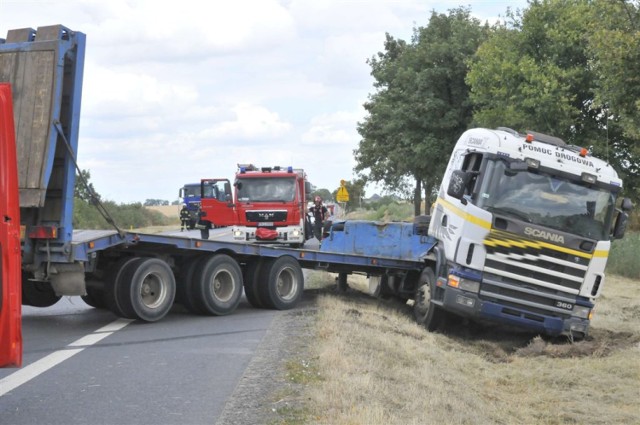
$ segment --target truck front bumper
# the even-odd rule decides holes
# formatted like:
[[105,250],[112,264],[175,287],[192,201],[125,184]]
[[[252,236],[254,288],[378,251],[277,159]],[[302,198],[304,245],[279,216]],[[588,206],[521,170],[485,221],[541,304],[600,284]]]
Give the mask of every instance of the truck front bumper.
[[441,303],[444,309],[464,317],[480,319],[502,324],[535,330],[553,336],[574,334],[579,333],[586,335],[589,327],[589,320],[576,317],[563,318],[532,312],[522,308],[500,304],[492,301],[482,300],[477,293],[468,292],[448,286],[444,292],[444,297]]
[[276,238],[272,239],[260,239],[256,237],[257,228],[253,227],[235,226],[232,229],[232,236],[235,241],[266,243],[276,243],[299,244],[304,242],[304,234],[301,227],[293,226],[276,228],[277,234]]

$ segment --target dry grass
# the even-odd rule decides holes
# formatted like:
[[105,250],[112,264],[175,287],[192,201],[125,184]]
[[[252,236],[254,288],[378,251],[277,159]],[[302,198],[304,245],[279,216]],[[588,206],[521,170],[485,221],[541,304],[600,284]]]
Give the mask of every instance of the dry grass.
[[[429,333],[413,321],[407,306],[392,302],[376,300],[355,290],[337,296],[329,289],[334,277],[324,273],[308,278],[310,286],[322,287],[318,300],[318,314],[306,362],[321,378],[307,384],[300,399],[304,401],[305,423],[334,424],[489,424],[640,423],[640,284],[626,279],[609,277],[592,326],[591,336],[587,340],[575,343],[541,338],[535,335],[477,325],[458,324],[445,329],[442,333]],[[367,281],[350,277],[350,285],[366,292]],[[290,423],[286,416],[282,423]]]
[[178,205],[155,206],[148,206],[144,208],[152,210],[157,211],[168,217],[173,218],[179,219],[179,216],[182,205]]

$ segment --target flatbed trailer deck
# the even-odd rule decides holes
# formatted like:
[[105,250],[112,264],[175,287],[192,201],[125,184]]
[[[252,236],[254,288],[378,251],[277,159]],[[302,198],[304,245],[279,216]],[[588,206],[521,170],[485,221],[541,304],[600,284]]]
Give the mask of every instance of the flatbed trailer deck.
[[[304,287],[303,268],[339,273],[339,284],[346,285],[347,274],[359,273],[380,277],[383,284],[399,286],[407,279],[417,280],[427,261],[435,261],[432,252],[436,242],[433,238],[415,233],[411,223],[361,223],[345,232],[343,224],[332,231],[319,249],[303,249],[277,245],[255,244],[197,238],[187,234],[157,234],[95,230],[74,230],[71,246],[73,261],[84,265],[87,293],[83,298],[92,306],[109,308],[119,316],[150,321],[158,320],[166,314],[174,301],[182,303],[193,313],[219,315],[231,313],[238,305],[243,288],[249,302],[257,308],[293,309],[299,300]],[[353,245],[346,247],[343,235],[350,231],[350,241],[357,231],[365,248]],[[384,240],[394,240],[395,244],[385,247]],[[384,237],[391,230],[395,238]],[[403,241],[404,249],[398,248]]]

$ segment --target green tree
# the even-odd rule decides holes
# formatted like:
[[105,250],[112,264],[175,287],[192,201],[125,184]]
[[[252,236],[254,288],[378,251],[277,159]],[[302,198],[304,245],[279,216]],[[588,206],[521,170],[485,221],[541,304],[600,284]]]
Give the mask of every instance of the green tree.
[[146,199],[143,205],[146,206],[164,206],[169,205],[169,201],[160,199]]
[[314,197],[316,196],[320,196],[323,200],[325,202],[329,201],[332,199],[332,195],[330,191],[328,189],[324,188],[319,188],[321,189],[317,189],[313,192],[311,194],[312,199],[316,198]]
[[[638,7],[626,1],[594,0],[547,0],[532,2],[522,13],[509,13],[510,22],[502,24],[479,49],[472,63],[467,78],[475,108],[474,120],[477,125],[488,127],[507,126],[520,131],[536,130],[560,137],[571,144],[591,148],[594,155],[608,159],[625,180],[627,193],[640,186],[638,117],[640,88],[640,54],[638,47],[640,39],[637,27]],[[634,197],[638,199],[637,188]]]
[[406,177],[414,181],[414,213],[419,216],[423,188],[426,198],[430,198],[434,188],[438,186],[452,148],[460,134],[468,127],[472,117],[469,89],[465,82],[467,62],[487,36],[490,28],[471,17],[469,8],[456,8],[445,14],[432,13],[427,26],[415,29],[411,43],[395,39],[387,33],[384,50],[368,61],[374,81],[376,92],[370,95],[364,106],[368,114],[362,122],[358,123],[358,132],[363,137],[354,153],[357,164],[354,170],[369,180],[383,183],[386,189],[407,192]]
[[76,179],[74,189],[74,197],[90,203],[94,201],[94,199],[98,201],[101,199],[100,195],[96,192],[94,187],[90,180],[91,178],[90,170],[86,170],[82,169],[78,175],[76,172]]

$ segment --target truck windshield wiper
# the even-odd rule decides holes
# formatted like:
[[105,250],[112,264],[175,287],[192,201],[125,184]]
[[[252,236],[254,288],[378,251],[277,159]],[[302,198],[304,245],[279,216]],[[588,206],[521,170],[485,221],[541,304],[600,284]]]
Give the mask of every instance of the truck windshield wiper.
[[521,220],[526,222],[531,223],[532,221],[531,217],[525,213],[512,208],[498,207],[487,207],[487,211],[506,215],[517,218]]

